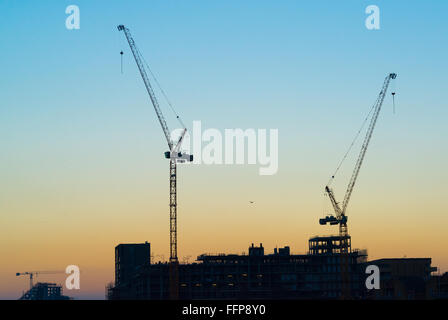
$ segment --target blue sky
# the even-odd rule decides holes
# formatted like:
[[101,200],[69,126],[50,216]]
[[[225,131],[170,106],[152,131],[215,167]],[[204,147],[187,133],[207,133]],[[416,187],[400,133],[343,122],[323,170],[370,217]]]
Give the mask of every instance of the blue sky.
[[[446,114],[439,105],[444,92],[447,45],[447,27],[444,14],[448,6],[445,2],[376,1],[381,13],[381,31],[369,31],[364,26],[366,1],[280,1],[224,1],[171,2],[157,1],[38,1],[2,1],[0,9],[4,13],[0,25],[3,46],[1,64],[3,76],[0,83],[3,89],[2,128],[10,132],[10,126],[36,124],[34,120],[41,118],[49,131],[47,120],[51,122],[50,126],[65,125],[69,119],[77,125],[99,120],[104,116],[125,126],[132,126],[134,112],[153,112],[149,107],[144,110],[129,107],[147,99],[123,35],[116,30],[116,24],[123,23],[130,28],[139,46],[173,102],[188,123],[198,118],[214,127],[242,126],[267,127],[306,125],[301,119],[326,115],[322,122],[359,120],[365,112],[366,102],[373,101],[385,73],[398,72],[397,89],[409,90],[410,94],[397,96],[400,104],[406,104],[406,98],[415,103],[437,103],[426,113],[440,112]],[[65,6],[74,3],[80,6],[81,13],[81,30],[65,30]],[[124,50],[124,75],[120,74],[119,50]],[[348,111],[344,117],[338,117],[341,111]],[[15,102],[15,108],[6,107]]]

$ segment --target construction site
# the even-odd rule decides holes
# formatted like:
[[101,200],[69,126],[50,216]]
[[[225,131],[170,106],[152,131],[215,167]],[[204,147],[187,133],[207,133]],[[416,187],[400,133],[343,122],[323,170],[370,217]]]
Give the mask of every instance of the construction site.
[[[151,263],[151,243],[133,244],[120,244],[115,249],[115,282],[107,286],[107,298],[112,300],[129,299],[326,299],[438,299],[447,294],[440,282],[446,281],[446,274],[442,277],[437,277],[433,274],[437,269],[431,265],[431,258],[407,258],[368,260],[367,250],[352,249],[348,226],[347,209],[390,84],[398,75],[394,73],[387,74],[374,104],[342,160],[324,188],[334,212],[319,220],[320,225],[332,225],[338,228],[338,235],[310,237],[307,254],[293,254],[288,246],[276,249],[271,253],[266,253],[262,244],[249,246],[248,255],[226,254],[209,255],[205,254],[199,255],[193,264],[179,263],[177,248],[177,164],[192,161],[194,156],[181,152],[182,143],[187,130],[180,117],[175,113],[177,119],[184,129],[177,141],[172,141],[170,133],[149,79],[146,64],[128,28],[120,24],[118,30],[123,31],[134,58],[168,145],[168,150],[165,154],[165,158],[169,159],[169,237],[170,257],[168,262]],[[365,136],[342,202],[338,201],[331,185],[348,154],[365,126],[367,125]],[[381,273],[381,285],[379,290],[366,289],[366,267],[370,265],[377,265]],[[391,92],[392,99],[395,100],[395,92]]]
[[[444,281],[432,275],[431,258],[411,258],[385,259],[369,261],[365,250],[349,249],[348,258],[349,277],[348,294],[347,287],[342,286],[341,270],[340,239],[337,235],[332,237],[314,237],[309,240],[309,252],[305,254],[292,254],[289,247],[278,248],[271,253],[265,253],[263,244],[249,246],[248,255],[227,254],[209,255],[205,254],[198,256],[196,262],[189,264],[179,264],[179,284],[178,298],[203,300],[212,299],[279,299],[283,300],[296,299],[374,299],[434,299],[446,297],[446,274]],[[107,287],[107,300],[127,300],[142,299],[161,300],[170,299],[170,263],[150,263],[150,244],[122,244],[116,247],[116,268],[115,283]],[[381,290],[367,290],[365,284],[366,277],[365,268],[372,264],[379,265],[381,272]]]

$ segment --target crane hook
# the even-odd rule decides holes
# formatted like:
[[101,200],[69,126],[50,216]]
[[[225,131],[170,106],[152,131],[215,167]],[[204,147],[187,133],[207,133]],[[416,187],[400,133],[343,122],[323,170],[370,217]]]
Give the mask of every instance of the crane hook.
[[396,92],[392,92],[391,95],[392,93],[393,103],[393,112],[395,115],[395,96]]
[[120,51],[121,61],[121,74],[123,74],[123,51]]

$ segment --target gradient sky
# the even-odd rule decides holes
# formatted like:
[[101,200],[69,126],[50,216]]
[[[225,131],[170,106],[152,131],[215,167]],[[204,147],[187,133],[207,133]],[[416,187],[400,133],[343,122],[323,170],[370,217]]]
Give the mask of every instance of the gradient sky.
[[[61,1],[1,0],[0,5],[0,244],[0,299],[15,299],[28,287],[27,277],[15,277],[14,272],[63,269],[71,263],[81,267],[81,291],[64,293],[80,298],[104,298],[104,286],[114,278],[114,246],[120,243],[151,241],[154,260],[169,257],[168,162],[162,157],[167,146],[124,36],[115,28],[119,23],[128,26],[143,54],[187,126],[200,119],[204,128],[279,128],[279,172],[273,176],[258,176],[258,165],[224,166],[186,165],[179,168],[178,194],[179,260],[205,253],[246,251],[251,242],[262,242],[269,253],[276,246],[289,245],[294,253],[306,253],[309,236],[338,233],[336,228],[319,226],[318,219],[331,211],[328,199],[323,196],[324,187],[378,94],[384,78],[390,71],[399,74],[393,88],[397,92],[395,114],[388,94],[348,210],[349,228],[354,248],[367,248],[371,259],[386,257],[432,257],[434,265],[448,272],[447,152],[447,112],[448,1],[238,1]],[[359,142],[342,168],[334,184],[335,194],[341,201],[359,150]],[[365,8],[374,3],[381,9],[381,30],[370,31],[365,28]],[[65,7],[77,3],[81,12],[81,30],[65,29]],[[64,283],[64,275],[47,275],[37,279]],[[173,114],[163,105],[169,125],[174,128]],[[120,50],[124,50],[123,75],[120,71]]]

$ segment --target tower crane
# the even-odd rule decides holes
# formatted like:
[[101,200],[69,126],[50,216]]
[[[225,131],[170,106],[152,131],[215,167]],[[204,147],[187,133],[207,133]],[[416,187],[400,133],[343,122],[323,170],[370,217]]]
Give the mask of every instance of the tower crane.
[[183,127],[182,133],[176,143],[172,141],[168,127],[153,90],[143,63],[143,59],[128,28],[123,25],[119,25],[117,30],[123,31],[132,52],[147,91],[166,139],[169,151],[165,152],[165,158],[170,160],[169,174],[170,188],[170,254],[169,268],[170,290],[170,299],[178,299],[179,295],[179,284],[177,246],[177,162],[182,163],[188,161],[193,161],[193,155],[186,154],[181,152],[181,145],[185,136],[187,129],[180,120],[178,115],[177,117]]
[[30,285],[30,291],[33,287],[33,279],[35,275],[37,277],[38,274],[55,274],[66,273],[63,271],[31,271],[29,272],[25,272],[19,273],[21,272],[16,273],[16,276],[29,275]]
[[346,210],[349,202],[362,164],[378,118],[385,97],[391,80],[395,79],[397,75],[394,73],[390,73],[385,79],[381,90],[373,107],[373,114],[359,155],[345,194],[345,196],[341,206],[339,202],[336,199],[332,187],[331,189],[328,183],[325,188],[325,192],[328,196],[334,209],[335,215],[326,216],[326,217],[319,220],[320,225],[326,225],[327,223],[331,225],[339,225],[340,257],[340,264],[342,287],[342,297],[346,298],[350,297],[349,254],[349,240]]

